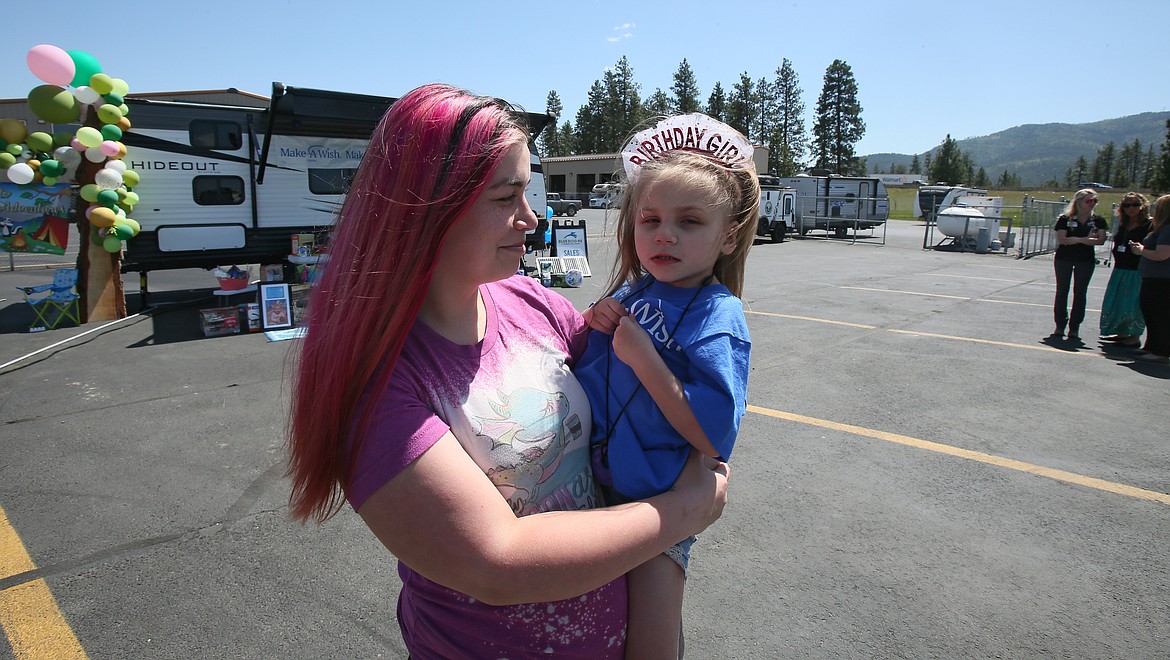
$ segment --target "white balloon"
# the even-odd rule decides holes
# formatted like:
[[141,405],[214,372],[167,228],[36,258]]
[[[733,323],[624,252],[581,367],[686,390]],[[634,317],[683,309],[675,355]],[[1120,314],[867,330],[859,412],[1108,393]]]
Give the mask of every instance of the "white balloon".
[[90,147],[85,150],[85,156],[88,161],[95,163],[101,163],[108,157],[103,153],[101,152],[100,147]]
[[55,159],[67,168],[74,166],[80,163],[82,159],[81,154],[69,146],[61,146],[52,153]]
[[106,169],[112,169],[120,173],[124,173],[127,168],[126,164],[121,160],[115,159],[111,159],[105,166]]
[[74,91],[74,95],[78,102],[89,105],[97,102],[102,99],[102,95],[88,86],[79,86]]
[[35,171],[26,163],[21,162],[11,166],[6,170],[9,180],[14,183],[23,185],[32,182],[35,176]]
[[95,174],[94,183],[104,190],[112,190],[117,188],[122,185],[123,181],[122,173],[108,168],[103,168]]

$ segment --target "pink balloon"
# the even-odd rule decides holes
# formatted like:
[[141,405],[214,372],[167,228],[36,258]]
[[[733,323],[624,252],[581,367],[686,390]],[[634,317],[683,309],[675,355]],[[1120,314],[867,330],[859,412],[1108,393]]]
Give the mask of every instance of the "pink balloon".
[[102,154],[113,157],[119,153],[119,145],[114,141],[110,140],[106,140],[101,143],[99,147]]
[[83,144],[75,137],[71,139],[70,146],[78,152],[86,152],[87,147]]
[[55,46],[44,44],[33,47],[28,53],[26,59],[27,64],[32,73],[47,84],[63,86],[69,85],[76,73],[76,65],[67,52]]

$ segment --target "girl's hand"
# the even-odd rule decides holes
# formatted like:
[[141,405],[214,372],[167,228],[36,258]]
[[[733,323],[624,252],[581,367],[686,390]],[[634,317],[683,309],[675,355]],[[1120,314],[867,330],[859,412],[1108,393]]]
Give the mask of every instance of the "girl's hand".
[[635,361],[649,355],[657,355],[654,345],[649,335],[636,320],[626,315],[621,318],[613,335],[612,347],[617,357],[636,371]]
[[609,335],[613,335],[621,319],[629,313],[622,304],[612,297],[608,297],[596,302],[590,309],[589,327]]

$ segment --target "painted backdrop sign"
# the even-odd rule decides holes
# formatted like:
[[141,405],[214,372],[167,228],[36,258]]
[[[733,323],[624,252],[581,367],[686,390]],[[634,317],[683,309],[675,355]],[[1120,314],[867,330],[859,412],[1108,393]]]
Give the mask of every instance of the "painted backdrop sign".
[[0,183],[0,251],[64,255],[69,235],[69,224],[66,219],[73,204],[73,192],[69,184],[29,186],[10,183]]

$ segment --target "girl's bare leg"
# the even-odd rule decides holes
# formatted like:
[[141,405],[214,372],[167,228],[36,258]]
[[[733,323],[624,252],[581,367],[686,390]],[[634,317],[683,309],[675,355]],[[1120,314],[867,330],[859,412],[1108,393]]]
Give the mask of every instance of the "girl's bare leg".
[[627,576],[628,600],[628,619],[625,658],[632,660],[646,660],[650,659],[677,660],[681,627],[681,615],[685,586],[685,576],[681,567],[668,556],[661,554],[632,570]]

